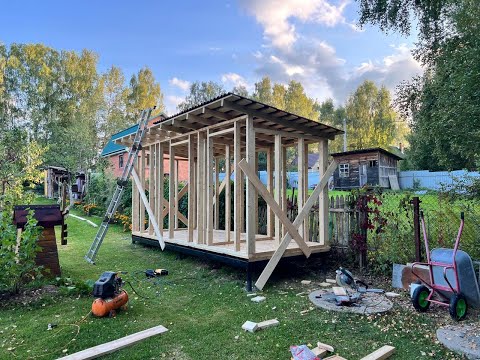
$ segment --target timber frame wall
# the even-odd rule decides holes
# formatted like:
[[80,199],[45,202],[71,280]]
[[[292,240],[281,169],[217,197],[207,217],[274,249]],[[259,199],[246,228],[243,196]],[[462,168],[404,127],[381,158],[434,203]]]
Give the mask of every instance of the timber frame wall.
[[[153,221],[146,221],[146,210],[151,210],[165,242],[242,259],[249,262],[270,260],[257,283],[257,287],[262,288],[281,257],[328,251],[328,197],[326,184],[336,167],[335,161],[328,166],[328,142],[342,131],[231,93],[229,93],[161,121],[149,128],[142,143],[142,155],[136,163],[134,172],[139,174],[141,186],[133,185],[132,224],[132,236],[155,239]],[[298,198],[299,214],[293,223],[287,218],[286,175],[286,147],[296,147],[298,155]],[[312,195],[308,197],[308,146],[318,146],[320,180]],[[319,243],[308,242],[308,226],[304,226],[311,208],[315,203],[319,203]],[[267,204],[267,235],[257,234],[258,220],[258,196],[263,197]],[[266,152],[268,181],[265,187],[257,177],[258,157],[259,152]],[[178,161],[188,161],[188,182],[179,192]],[[220,205],[219,194],[225,192],[225,228],[220,229]],[[188,217],[178,211],[179,200],[188,193]],[[120,145],[131,146],[133,139],[132,135],[116,140]],[[164,177],[167,173],[169,177],[168,199],[164,199]],[[145,175],[145,157],[150,153],[150,166],[149,179]],[[148,204],[141,200],[140,191],[148,190]],[[167,153],[170,159],[168,168],[164,168],[163,158]],[[226,172],[225,179],[220,184],[218,172]],[[230,173],[234,184],[234,189],[227,185]],[[168,214],[168,227],[164,228],[164,219]],[[224,162],[224,167],[220,170],[220,162]],[[233,209],[230,203],[233,196]]]

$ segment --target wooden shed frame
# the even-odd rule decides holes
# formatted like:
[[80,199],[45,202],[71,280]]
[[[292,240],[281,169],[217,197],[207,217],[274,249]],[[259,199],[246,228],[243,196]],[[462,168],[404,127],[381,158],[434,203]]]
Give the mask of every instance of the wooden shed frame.
[[[133,172],[134,180],[132,202],[132,238],[162,241],[168,247],[195,250],[197,254],[210,254],[249,263],[269,261],[255,285],[261,290],[281,258],[329,251],[328,236],[328,190],[326,185],[336,166],[335,161],[328,166],[328,142],[343,131],[275,108],[232,93],[228,93],[210,101],[160,121],[149,128],[142,143],[142,154],[136,164]],[[298,157],[298,216],[292,223],[287,216],[286,148],[297,147]],[[309,144],[318,144],[320,180],[312,194],[308,196],[307,156]],[[315,203],[319,203],[319,242],[304,241],[308,238],[307,214]],[[258,221],[258,196],[263,197],[267,204],[267,235],[257,234]],[[263,185],[257,175],[258,152],[265,152],[267,160],[267,186]],[[189,174],[188,181],[180,191],[176,168],[179,161],[188,161]],[[219,228],[219,194],[225,190],[225,227],[231,231]],[[227,185],[229,176],[219,183],[220,160],[225,160],[225,173],[233,176],[234,189]],[[179,200],[188,192],[188,217],[178,211]],[[130,135],[116,140],[120,145],[131,146],[134,138]],[[163,177],[169,173],[169,186],[168,199],[163,198],[164,188]],[[150,153],[150,168],[149,179],[145,178],[145,155]],[[170,159],[168,169],[164,169],[163,158],[166,153]],[[146,211],[153,217],[157,221],[146,221]],[[164,219],[168,214],[168,228],[163,228]],[[157,225],[162,239],[155,235]],[[143,190],[148,190],[148,200]],[[233,225],[230,219],[233,211]],[[230,204],[233,196],[233,209]]]

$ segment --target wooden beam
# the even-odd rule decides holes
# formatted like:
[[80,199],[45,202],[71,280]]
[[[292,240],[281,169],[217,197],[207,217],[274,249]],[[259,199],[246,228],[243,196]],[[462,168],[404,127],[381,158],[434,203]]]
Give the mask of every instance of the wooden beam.
[[311,255],[311,250],[301,237],[296,228],[290,221],[287,216],[286,212],[283,211],[278,203],[274,199],[272,195],[271,195],[258,177],[252,167],[246,163],[245,159],[239,163],[239,166],[246,175],[249,181],[257,190],[264,199],[270,206],[272,210],[286,228],[286,232],[291,235],[307,258]]
[[204,113],[211,116],[222,119],[223,120],[230,120],[234,118],[233,116],[225,113],[205,107],[203,107],[203,113]]
[[207,198],[206,204],[207,230],[206,235],[207,241],[207,245],[213,245],[214,214],[213,197],[214,197],[213,168],[214,163],[213,152],[213,138],[209,137],[207,132],[206,145],[206,175],[207,179],[206,200]]
[[[155,178],[154,163],[155,159],[154,157],[155,155],[154,146],[151,145],[148,147],[149,151],[149,157],[150,161],[149,168],[149,182],[148,186],[149,196],[149,201],[151,205],[152,203],[152,207],[155,211],[156,207],[155,200],[154,194],[155,196]],[[153,235],[153,228],[151,220],[149,216],[149,222],[148,231],[149,235]],[[155,219],[155,212],[153,212],[154,216]]]
[[241,181],[242,174],[238,165],[241,160],[241,146],[240,141],[241,135],[240,131],[241,131],[240,123],[236,122],[234,125],[235,129],[234,134],[234,199],[234,237],[235,251],[240,251],[240,238],[242,230],[242,216],[243,208],[242,195],[243,191],[242,180]]
[[[275,200],[278,204],[282,204],[282,193],[283,195],[282,187],[283,189],[282,180],[282,166],[283,162],[282,157],[283,159],[282,142],[281,144],[282,139],[281,135],[275,135],[275,142],[274,146],[275,158],[275,170],[274,168],[275,175],[274,179],[275,183]],[[282,237],[281,227],[281,223],[279,218],[275,218],[275,236],[276,244],[279,245]]]
[[58,359],[59,360],[86,360],[95,359],[101,356],[112,353],[121,349],[139,342],[150,337],[164,333],[168,331],[168,329],[161,325],[155,327],[126,336],[116,340],[112,341],[93,347],[84,350]]
[[210,137],[215,136],[217,136],[234,132],[234,128],[233,127],[229,127],[229,128],[221,130],[214,132],[210,132],[209,135]]
[[204,244],[205,219],[204,215],[205,215],[204,203],[205,197],[205,132],[198,132],[198,137],[197,160],[197,164],[198,168],[197,173],[197,244]]
[[[137,233],[140,229],[139,224],[139,213],[140,209],[139,202],[139,194],[137,189],[134,183],[132,183],[132,231]],[[137,172],[138,168],[139,158],[137,157],[134,164],[134,168]]]
[[158,202],[157,206],[159,210],[157,213],[157,217],[160,231],[163,236],[164,223],[163,208],[163,200],[165,200],[164,193],[164,155],[165,145],[161,143],[158,144],[159,152],[157,158],[158,159],[157,168],[158,176],[159,180],[158,185]]
[[[230,146],[226,144],[225,149],[225,178],[222,184],[225,183],[225,222],[226,240],[228,243],[231,239],[231,187],[230,183],[231,169],[231,163]],[[221,191],[219,187],[219,194]]]
[[[297,154],[298,152],[297,161],[298,172],[297,191],[297,207],[299,213],[304,205],[305,196],[305,192],[309,190],[304,188],[305,182],[305,160],[308,164],[308,161],[305,156],[305,141],[303,138],[299,138],[297,146]],[[299,228],[299,232],[305,240],[306,239],[304,230],[305,228],[304,224],[301,224]]]
[[[305,204],[305,202],[308,196],[309,182],[308,183],[309,168],[308,164],[309,154],[309,148],[308,144],[305,144],[305,158],[306,160],[304,164],[304,170],[305,174],[304,183],[303,185],[305,190],[304,195],[303,204]],[[309,223],[309,218],[307,217],[304,221],[304,238],[308,240],[309,238],[310,240]]]
[[[255,237],[258,220],[256,216],[255,200],[256,192],[253,182],[249,180],[247,181],[246,192],[246,241],[247,255],[251,255],[255,254]],[[253,117],[249,116],[246,121],[246,138],[247,142],[246,149],[246,162],[249,167],[253,167],[255,170],[255,158],[256,154],[255,147],[255,134],[253,124]]]
[[169,201],[168,199],[169,205],[168,222],[169,238],[172,239],[174,238],[175,222],[175,215],[176,211],[175,202],[175,148],[170,145],[169,152]]
[[143,186],[135,170],[136,169],[132,169],[132,176],[139,192],[141,200],[145,207],[149,216],[152,220],[152,224],[154,228],[155,234],[162,250],[165,248],[165,245],[162,234],[161,234],[153,212],[147,199],[145,193]]
[[178,207],[179,202],[178,191],[179,179],[178,175],[179,171],[178,160],[175,159],[174,166],[175,166],[174,177],[174,199],[175,203],[174,206],[176,210],[175,213],[175,229],[178,229],[178,211],[179,205]]
[[[319,243],[322,245],[328,245],[329,239],[328,235],[329,213],[328,187],[325,187],[319,196]],[[321,140],[319,143],[319,175],[321,179],[326,170],[328,166],[328,140]]]
[[195,122],[199,123],[203,125],[207,125],[208,126],[216,124],[216,122],[215,122],[210,119],[206,119],[200,116],[192,114],[193,113],[187,113],[186,116],[186,120],[191,120]]
[[[310,210],[317,201],[319,195],[328,183],[330,177],[336,169],[337,164],[334,160],[329,166],[320,180],[313,192],[307,200],[301,212],[299,212],[292,225],[298,228],[301,223],[302,223],[309,214]],[[269,261],[255,284],[258,289],[262,290],[287,248],[291,240],[291,236],[288,232],[283,238],[279,246]]]
[[[286,147],[282,147],[282,169],[281,174],[282,178],[281,183],[282,181],[282,186],[281,190],[282,194],[281,199],[282,199],[282,203],[280,204],[284,212],[287,212],[287,203],[288,205],[287,198],[287,149]],[[285,226],[282,226],[282,237],[285,235],[286,231]]]
[[395,347],[387,345],[385,345],[379,349],[363,358],[360,360],[383,360],[388,358],[392,355],[393,355],[395,351]]
[[[141,162],[140,176],[142,187],[142,189],[145,185],[145,179],[146,157],[146,151],[144,147],[142,147],[140,160]],[[144,202],[139,202],[140,204],[140,213],[139,230],[142,234],[145,230],[145,207],[143,203]]]
[[[268,148],[266,153],[267,169],[267,189],[270,193],[274,193],[274,180],[273,176],[274,172],[273,155],[272,148]],[[269,205],[267,205],[267,236],[274,237],[275,233],[274,214]]]
[[334,138],[334,136],[325,134],[323,131],[309,128],[304,125],[300,124],[294,120],[287,120],[280,117],[276,117],[270,114],[256,110],[249,109],[237,104],[227,100],[224,103],[224,107],[228,108],[253,117],[259,118],[273,122],[281,125],[287,128],[290,128],[301,132],[306,135],[313,135],[318,137],[327,138]]
[[[190,184],[190,188],[193,189],[195,187],[194,176],[194,159],[195,157],[193,139],[193,135],[189,135],[188,144],[188,174],[189,178],[188,183]],[[193,243],[194,223],[194,217],[195,219],[194,210],[194,203],[195,201],[192,189],[189,194],[188,199],[188,225],[187,223],[188,231],[188,241]]]

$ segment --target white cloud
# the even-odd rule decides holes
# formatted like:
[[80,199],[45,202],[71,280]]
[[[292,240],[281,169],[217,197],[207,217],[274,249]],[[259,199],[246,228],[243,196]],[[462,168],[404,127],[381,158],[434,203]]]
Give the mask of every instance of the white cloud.
[[326,0],[265,0],[261,1],[255,0],[242,0],[248,12],[254,15],[256,19],[264,28],[264,35],[276,48],[290,49],[294,43],[298,40],[299,36],[294,25],[291,20],[297,19],[305,23],[309,22],[321,24],[330,27],[340,24],[345,24],[346,20],[343,14],[345,7],[349,4],[350,0],[340,0],[339,5],[334,5]]
[[175,114],[177,111],[177,106],[182,102],[185,100],[184,97],[172,95],[167,95],[165,98],[165,106],[167,114]]
[[186,91],[188,90],[190,86],[190,82],[189,82],[185,80],[177,79],[179,78],[175,77],[171,79],[170,78],[169,83],[173,86],[175,86],[179,88],[184,91]]
[[246,80],[240,75],[236,73],[230,72],[232,73],[227,73],[222,75],[221,80],[224,84],[231,85],[233,89],[233,87],[242,86],[248,89],[250,87],[249,86]]

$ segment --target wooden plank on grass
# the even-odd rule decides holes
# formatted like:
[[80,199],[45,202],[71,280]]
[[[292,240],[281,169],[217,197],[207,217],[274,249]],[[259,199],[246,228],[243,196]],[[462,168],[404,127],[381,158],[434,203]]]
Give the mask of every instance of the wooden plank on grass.
[[58,359],[59,360],[83,360],[94,359],[99,357],[119,350],[126,347],[134,344],[150,337],[161,334],[168,331],[168,329],[160,325],[152,328],[129,335],[119,339],[96,346]]
[[392,355],[395,351],[395,347],[389,346],[390,345],[385,345],[379,349],[363,358],[360,360],[382,360],[386,359]]

